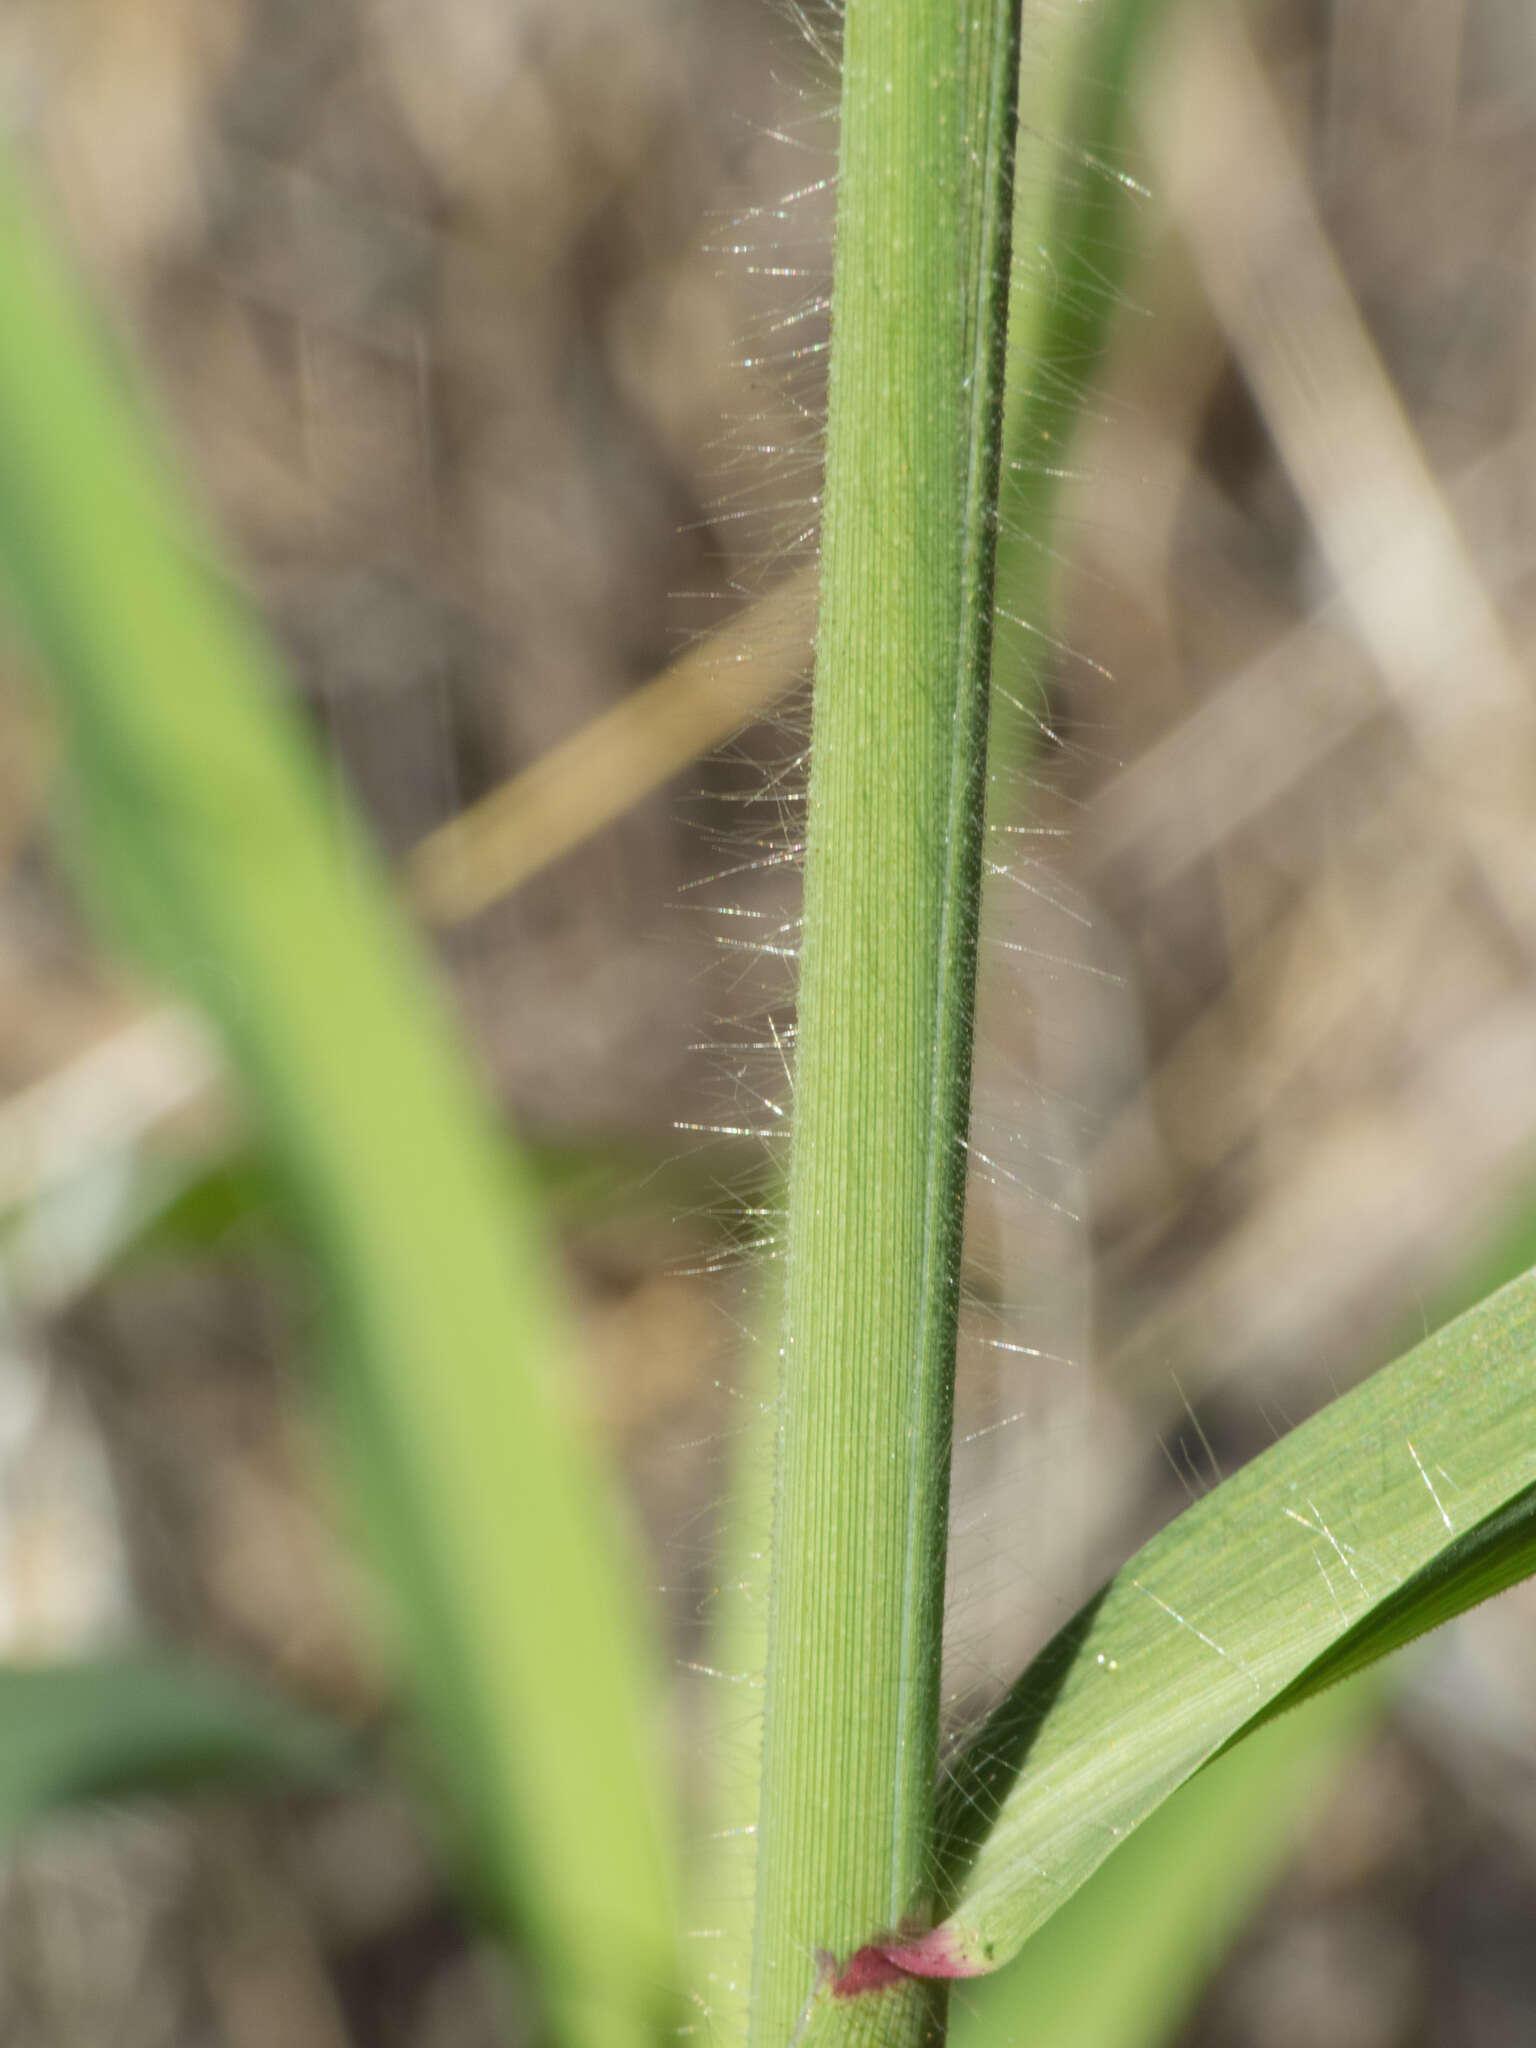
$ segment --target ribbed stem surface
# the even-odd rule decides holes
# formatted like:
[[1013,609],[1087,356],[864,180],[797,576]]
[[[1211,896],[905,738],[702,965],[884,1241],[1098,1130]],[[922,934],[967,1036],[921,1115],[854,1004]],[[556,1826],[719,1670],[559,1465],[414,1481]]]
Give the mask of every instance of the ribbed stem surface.
[[919,2039],[937,2023],[930,1986],[814,2000],[820,1951],[842,1959],[873,1936],[928,1916],[948,1478],[980,860],[1017,8],[1005,0],[847,0],[827,468],[786,1282],[785,1359],[774,1547],[753,1992],[754,2040],[785,2044],[802,2021],[895,2044]]

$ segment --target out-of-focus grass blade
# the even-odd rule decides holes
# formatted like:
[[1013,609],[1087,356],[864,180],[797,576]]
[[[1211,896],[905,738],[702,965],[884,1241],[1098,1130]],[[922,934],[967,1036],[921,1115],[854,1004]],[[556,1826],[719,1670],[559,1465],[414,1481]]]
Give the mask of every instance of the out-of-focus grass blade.
[[561,2037],[596,2048],[654,2041],[676,1984],[674,1897],[636,1600],[617,1571],[605,1492],[565,1412],[574,1345],[553,1294],[530,1181],[501,1155],[393,907],[308,754],[266,655],[209,569],[128,399],[104,365],[19,183],[0,169],[0,568],[53,697],[72,786],[75,842],[96,892],[146,956],[215,1018],[284,1176],[339,1343],[331,1389],[455,1822],[499,1908],[517,1914]]
[[1042,715],[1040,676],[1049,649],[1054,575],[1053,531],[1079,421],[1102,367],[1121,300],[1121,280],[1139,237],[1130,198],[1139,188],[1122,168],[1123,138],[1138,68],[1176,0],[1091,0],[1077,8],[1026,10],[1020,87],[1021,117],[1015,200],[1008,370],[996,577],[998,614],[1024,628],[1024,642],[997,663],[989,738],[991,774],[1024,766],[1033,750],[1032,724]]
[[[642,1145],[536,1141],[520,1143],[514,1172],[532,1176],[546,1212],[562,1225],[578,1228],[657,1217],[671,1221],[682,1215],[695,1215],[712,1230],[720,1229],[721,1181],[729,1184],[730,1156],[723,1170],[712,1154],[709,1173]],[[242,1227],[260,1228],[280,1203],[280,1190],[269,1161],[250,1146],[237,1145],[218,1158],[189,1165],[145,1161],[142,1221],[121,1246],[123,1259],[131,1260],[214,1246]]]
[[1152,2048],[1169,2037],[1188,2011],[1210,1973],[1306,1831],[1327,1788],[1356,1747],[1379,1701],[1380,1685],[1368,1676],[1332,1690],[1268,1727],[1200,1772],[1148,1820],[1036,1934],[1007,1968],[955,1991],[950,2008],[949,2048]]
[[0,1840],[53,1812],[91,1801],[188,1790],[210,1784],[316,1783],[338,1778],[355,1759],[347,1738],[337,1727],[265,1690],[202,1663],[136,1652],[57,1665],[0,1667]]
[[708,1659],[713,1673],[705,1723],[702,1809],[709,1826],[689,1869],[691,1907],[698,1930],[688,1947],[695,1975],[691,1993],[715,2040],[746,2038],[756,1882],[756,1843],[761,1757],[762,1680],[765,1669],[779,1368],[776,1341],[782,1318],[781,1274],[772,1266],[743,1352],[739,1423],[731,1434],[730,1513],[722,1538],[719,1579],[709,1598]]
[[962,1758],[941,1813],[941,1853],[953,1903],[949,1919],[923,1939],[878,1944],[901,1968],[940,1975],[973,1974],[1005,1963],[1133,1830],[1212,1757],[1276,1714],[1536,1569],[1536,1275],[1527,1275],[1340,1398],[1183,1514],[1132,1559],[1028,1667]]

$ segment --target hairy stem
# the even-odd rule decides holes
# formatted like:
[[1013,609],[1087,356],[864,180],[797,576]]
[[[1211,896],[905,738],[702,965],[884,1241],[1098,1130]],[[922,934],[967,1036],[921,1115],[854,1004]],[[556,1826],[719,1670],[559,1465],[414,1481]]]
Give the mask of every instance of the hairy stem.
[[893,2043],[920,2039],[937,2025],[932,1990],[902,1980],[846,1997],[823,1962],[928,1915],[952,1395],[969,1097],[1017,40],[1016,0],[847,0],[827,464],[788,1240],[783,1390],[773,1553],[753,1987],[754,2039],[778,2045],[807,2024]]

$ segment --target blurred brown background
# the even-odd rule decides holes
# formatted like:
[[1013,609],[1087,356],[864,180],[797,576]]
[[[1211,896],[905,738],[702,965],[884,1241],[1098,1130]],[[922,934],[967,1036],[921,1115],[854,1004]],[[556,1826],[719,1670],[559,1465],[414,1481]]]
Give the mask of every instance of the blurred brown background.
[[[1000,671],[1047,731],[999,791],[988,904],[956,1527],[954,1698],[963,1707],[1042,1636],[1141,1532],[1415,1331],[1536,1202],[1536,712],[1532,699],[1536,22],[1524,0],[1278,0],[1233,18],[1189,0],[1138,84],[1116,162],[1064,166],[1091,184],[1137,181],[1104,230],[1130,258],[1109,362],[1090,376],[1062,508],[1052,635],[1006,634]],[[630,1474],[681,1664],[697,1659],[751,1278],[732,1250],[752,1228],[754,1142],[704,1133],[770,1126],[786,1106],[773,1052],[793,927],[794,772],[830,206],[826,76],[787,15],[753,0],[8,0],[0,12],[0,98],[278,643],[315,731],[431,928],[486,1073],[514,1126],[540,1140],[594,1362],[591,1409]],[[357,1711],[382,1706],[381,1680],[344,1621],[357,1594],[283,1376],[302,1349],[306,1310],[256,1210],[120,1262],[147,1204],[239,1139],[209,1048],[106,962],[77,919],[48,829],[48,745],[9,666],[0,675],[0,1115],[0,1639],[11,1654],[58,1654],[145,1627],[219,1650]],[[398,1796],[375,1788],[330,1801],[225,1803],[67,1823],[0,1872],[0,2042],[461,2048],[497,2038],[484,1958]],[[1207,1997],[1190,2040],[1406,2048],[1526,2041],[1536,2009],[1536,1605],[1523,1589],[1436,1640],[1300,1866]],[[565,777],[517,779],[568,740]]]

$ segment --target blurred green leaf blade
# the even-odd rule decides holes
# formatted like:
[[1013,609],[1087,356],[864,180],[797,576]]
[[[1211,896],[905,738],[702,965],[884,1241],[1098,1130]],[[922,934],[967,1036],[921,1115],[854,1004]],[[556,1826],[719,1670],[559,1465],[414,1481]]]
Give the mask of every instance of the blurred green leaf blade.
[[49,1814],[93,1801],[188,1790],[210,1784],[314,1784],[335,1780],[357,1761],[350,1741],[341,1728],[253,1683],[190,1659],[134,1651],[59,1664],[0,1666],[0,1839]]
[[576,1346],[554,1293],[532,1176],[501,1152],[382,881],[317,770],[266,652],[207,563],[125,386],[110,372],[19,180],[0,165],[0,575],[49,691],[64,735],[74,842],[98,901],[146,960],[211,1014],[259,1117],[335,1334],[330,1391],[455,1827],[497,1910],[518,1919],[562,2038],[599,2048],[652,2041],[667,2026],[677,1979],[673,1884],[654,1731],[650,1663],[636,1595],[618,1569],[606,1489],[570,1415]]

